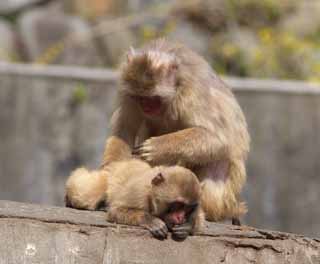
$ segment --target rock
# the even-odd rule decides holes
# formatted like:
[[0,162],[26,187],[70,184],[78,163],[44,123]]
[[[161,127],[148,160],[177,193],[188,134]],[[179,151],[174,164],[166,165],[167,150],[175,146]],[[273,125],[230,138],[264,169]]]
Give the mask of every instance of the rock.
[[186,45],[187,46],[198,53],[199,53],[204,56],[208,55],[208,46],[210,43],[210,36],[207,32],[196,25],[193,24],[185,20],[182,19],[177,21],[175,26],[173,30],[169,33],[167,37],[170,39],[175,40]]
[[161,3],[161,4],[158,3],[161,1],[155,0],[127,0],[128,5],[128,9],[133,12],[138,12],[142,10],[148,9],[149,8],[157,6],[155,5],[160,5],[165,4],[172,2],[173,1],[167,0],[162,0]]
[[27,12],[22,15],[18,22],[18,26],[21,36],[23,44],[27,54],[28,60],[50,65],[51,63],[60,64],[91,65],[101,65],[101,60],[93,41],[89,25],[81,19],[76,17],[66,15],[54,9],[38,8]]
[[0,14],[5,15],[7,15],[13,13],[18,12],[22,9],[24,9],[24,8],[37,3],[43,2],[43,0],[1,0],[0,3]]
[[128,0],[62,0],[66,11],[78,15],[88,18],[95,18],[104,16],[109,15],[118,15],[127,13],[128,7]]
[[[213,35],[212,40],[211,38],[210,54],[213,61],[213,65],[216,70],[225,71],[232,75],[236,75],[240,76],[247,75],[251,65],[254,60],[256,50],[259,45],[259,41],[254,33],[248,29],[239,27],[237,30],[230,30]],[[221,65],[225,68],[220,69]]]
[[211,31],[219,31],[224,30],[228,19],[227,5],[228,7],[227,1],[219,0],[189,0],[187,1],[183,0],[179,0],[177,4],[175,12],[180,16],[198,25],[203,28],[209,29]]
[[133,33],[130,29],[126,29],[116,32],[112,33],[99,37],[95,39],[100,42],[100,46],[104,55],[104,61],[107,65],[112,66],[114,66],[118,65],[122,57],[129,48],[131,46],[136,47],[137,45],[137,39]]
[[248,226],[238,227],[213,223],[207,223],[205,228],[193,236],[188,237],[182,242],[174,241],[170,234],[166,240],[159,240],[152,237],[149,231],[139,227],[113,224],[106,221],[105,213],[71,209],[18,203],[7,201],[0,201],[0,262],[13,264],[56,263],[70,264],[75,263],[99,264],[103,263],[120,264],[138,263],[143,264],[149,263],[158,264],[182,263],[195,264],[223,263],[232,264],[262,263],[267,264],[319,264],[320,258],[320,240],[297,235],[257,229]]
[[16,59],[17,55],[17,51],[16,47],[15,38],[16,37],[14,33],[11,25],[5,21],[0,20],[0,61],[12,61]]
[[296,12],[289,13],[287,17],[283,18],[283,20],[279,26],[286,32],[291,32],[301,37],[302,37],[314,34],[320,30],[320,1],[306,1],[308,2],[301,1],[298,8]]

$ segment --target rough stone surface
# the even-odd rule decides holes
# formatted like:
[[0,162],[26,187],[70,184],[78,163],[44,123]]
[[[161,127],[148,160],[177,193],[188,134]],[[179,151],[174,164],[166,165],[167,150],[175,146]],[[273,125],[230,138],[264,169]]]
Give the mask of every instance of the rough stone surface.
[[82,16],[90,18],[95,17],[112,16],[122,15],[127,13],[128,9],[128,0],[62,0],[63,3],[67,12],[71,12]]
[[137,40],[135,36],[131,30],[129,29],[125,29],[120,31],[104,35],[100,36],[102,37],[98,37],[95,39],[101,43],[101,49],[104,54],[103,58],[105,63],[110,66],[115,66],[119,65],[121,59],[123,58],[123,54],[124,54],[128,51],[130,46],[135,47],[137,44]]
[[301,1],[298,6],[297,11],[293,13],[290,13],[282,19],[280,26],[284,31],[291,32],[301,37],[303,37],[316,34],[319,30],[320,18],[320,1]]
[[320,257],[320,241],[302,236],[256,229],[248,227],[237,227],[218,224],[208,223],[206,228],[199,233],[181,242],[174,241],[170,238],[160,241],[152,238],[148,231],[133,226],[123,226],[107,223],[104,219],[104,213],[98,212],[80,211],[72,209],[25,204],[5,201],[0,201],[0,233],[2,238],[0,242],[0,262],[14,264],[27,263],[108,263],[113,264],[128,263],[153,263],[157,264],[164,263],[223,263],[236,264],[255,263],[280,264],[284,263],[315,264],[319,263]]
[[0,61],[10,61],[14,60],[17,56],[17,52],[16,45],[15,37],[16,37],[13,31],[12,27],[8,22],[1,20],[0,21]]
[[181,43],[184,43],[190,48],[203,56],[208,54],[210,42],[210,37],[209,33],[205,31],[196,25],[193,24],[184,20],[181,19],[176,21],[176,24],[173,31],[168,34],[168,38],[175,40]]
[[[115,76],[108,71],[81,69],[64,67],[34,68],[30,66],[14,65],[7,66],[0,64],[0,193],[0,199],[62,205],[65,180],[71,170],[81,165],[94,168],[99,165],[108,129],[108,124],[113,107],[116,81]],[[252,139],[251,150],[248,162],[248,183],[244,193],[245,198],[248,202],[249,212],[244,222],[257,227],[305,234],[314,237],[320,237],[319,229],[320,209],[319,205],[320,195],[319,189],[320,181],[319,175],[320,137],[320,94],[319,87],[308,86],[306,83],[247,79],[249,80],[226,78],[227,82],[232,86],[246,115]]]
[[38,8],[24,13],[19,20],[18,27],[21,35],[22,43],[26,51],[28,59],[31,61],[35,61],[46,64],[58,64],[81,65],[101,65],[101,60],[93,41],[89,25],[80,18],[69,16],[53,8]]
[[1,0],[0,3],[0,14],[10,14],[14,12],[16,12],[24,8],[33,4],[42,2],[45,0]]

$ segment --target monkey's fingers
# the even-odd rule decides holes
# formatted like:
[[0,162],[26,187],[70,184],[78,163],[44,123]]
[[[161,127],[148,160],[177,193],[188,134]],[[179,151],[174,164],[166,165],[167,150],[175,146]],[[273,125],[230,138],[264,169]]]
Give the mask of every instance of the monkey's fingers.
[[160,239],[164,239],[166,238],[168,233],[168,229],[165,223],[160,219],[156,218],[157,219],[153,219],[151,226],[149,228],[150,231],[153,236]]
[[140,158],[149,162],[152,161],[153,146],[152,142],[153,138],[151,138],[145,141],[141,144],[133,148],[132,154],[135,155],[139,156]]
[[181,240],[185,239],[190,235],[189,232],[184,231],[181,231],[177,232],[173,232],[173,238]]
[[172,229],[173,232],[186,231],[191,232],[192,230],[192,225],[189,223],[184,223],[186,224],[177,225],[173,226]]
[[184,239],[189,235],[192,233],[192,225],[188,223],[185,224],[176,226],[175,225],[172,229],[173,236],[179,239]]
[[133,147],[132,154],[135,155],[140,156],[140,155],[142,151],[142,145],[138,145],[138,146]]
[[168,230],[166,226],[162,226],[164,227],[156,227],[151,229],[150,231],[153,236],[160,239],[164,239],[167,238]]

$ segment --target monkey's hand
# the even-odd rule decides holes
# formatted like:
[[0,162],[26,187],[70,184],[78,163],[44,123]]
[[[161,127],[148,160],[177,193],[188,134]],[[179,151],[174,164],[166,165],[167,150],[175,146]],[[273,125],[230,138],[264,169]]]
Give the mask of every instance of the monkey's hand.
[[133,148],[133,150],[132,154],[135,155],[151,164],[157,165],[160,164],[168,164],[167,155],[170,155],[172,151],[170,151],[171,148],[170,143],[168,140],[168,135],[164,135],[162,136],[156,137],[152,137],[146,140],[141,144]]
[[176,225],[172,227],[172,231],[173,237],[178,239],[181,240],[185,239],[188,235],[192,235],[193,233],[193,224],[189,222],[179,225]]
[[168,229],[164,221],[163,221],[159,218],[152,218],[151,222],[147,224],[146,223],[146,228],[148,228],[153,236],[159,239],[163,239],[167,238],[168,230]]
[[146,140],[141,144],[133,148],[132,154],[137,156],[147,161],[148,162],[152,162],[155,158],[156,151],[155,150],[157,146],[158,142],[156,142],[158,137],[153,137]]

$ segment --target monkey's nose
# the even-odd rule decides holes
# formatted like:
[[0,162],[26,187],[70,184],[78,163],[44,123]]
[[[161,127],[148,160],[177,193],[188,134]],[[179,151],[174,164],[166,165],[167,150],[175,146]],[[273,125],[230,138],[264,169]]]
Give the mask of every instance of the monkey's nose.
[[175,216],[175,220],[174,218],[175,224],[183,224],[185,220],[185,215],[182,213],[177,213]]

